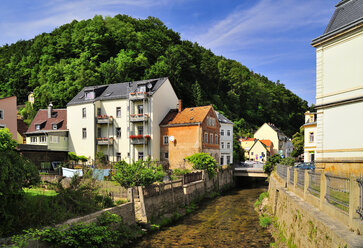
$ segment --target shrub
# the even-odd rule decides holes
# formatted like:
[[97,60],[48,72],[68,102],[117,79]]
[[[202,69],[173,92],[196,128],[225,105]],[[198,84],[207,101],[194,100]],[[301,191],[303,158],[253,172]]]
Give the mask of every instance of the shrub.
[[182,176],[186,174],[191,173],[191,170],[187,169],[181,169],[177,168],[173,170],[173,174],[176,176]]
[[281,160],[281,156],[278,154],[274,154],[273,156],[269,157],[265,164],[264,163],[263,169],[265,173],[270,174],[274,169],[276,164],[280,162]]
[[0,131],[0,152],[7,151],[14,151],[17,145],[17,143],[16,141],[12,139],[12,135],[9,130],[10,129],[5,128],[1,128]]
[[217,168],[217,164],[214,158],[208,154],[206,153],[195,153],[194,155],[187,157],[186,158],[187,161],[193,164],[193,169],[200,170],[207,170],[210,178],[214,177],[214,176],[216,173]]
[[291,157],[286,157],[288,158],[283,158],[280,160],[280,164],[290,166],[294,166],[295,160],[295,159]]
[[272,222],[271,218],[268,216],[260,216],[259,221],[260,226],[261,226],[265,228],[269,226]]

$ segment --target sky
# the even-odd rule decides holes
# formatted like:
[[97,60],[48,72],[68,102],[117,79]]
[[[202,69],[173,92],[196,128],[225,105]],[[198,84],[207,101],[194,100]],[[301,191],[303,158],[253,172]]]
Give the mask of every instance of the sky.
[[335,5],[339,0],[202,0],[2,0],[0,11],[0,46],[13,43],[19,40],[27,40],[44,32],[50,32],[55,28],[72,21],[92,18],[96,15],[111,16],[118,14],[126,14],[133,17],[142,19],[153,16],[158,18],[168,27],[179,33],[182,39],[195,42],[221,56],[239,61],[253,71],[263,75],[275,82],[279,80],[290,90],[311,104],[315,103],[315,49],[310,44],[312,39],[322,35],[335,9]]

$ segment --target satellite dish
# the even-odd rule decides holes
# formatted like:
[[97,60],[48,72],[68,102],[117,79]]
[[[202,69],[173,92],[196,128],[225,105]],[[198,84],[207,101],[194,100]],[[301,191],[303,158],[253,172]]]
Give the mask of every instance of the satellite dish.
[[152,84],[150,83],[148,83],[147,86],[148,89],[151,89],[152,88]]
[[174,136],[170,136],[169,139],[172,143],[175,139]]

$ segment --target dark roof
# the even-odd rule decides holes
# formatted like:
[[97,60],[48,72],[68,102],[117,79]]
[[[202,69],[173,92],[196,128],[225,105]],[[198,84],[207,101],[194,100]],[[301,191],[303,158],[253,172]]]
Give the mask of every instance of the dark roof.
[[215,111],[219,122],[221,123],[228,124],[233,124],[233,122],[231,121],[223,115],[217,111]]
[[363,0],[342,0],[336,5],[336,9],[331,19],[322,36],[317,38],[312,41],[312,45],[331,37],[339,33],[349,29],[353,27],[363,23]]
[[273,124],[271,123],[267,123],[267,125],[271,127],[274,131],[276,131],[280,139],[281,136],[282,137],[287,137],[282,131]]
[[[160,87],[167,79],[167,77],[163,77],[165,78],[161,78],[145,80],[119,83],[115,84],[102,85],[86,87],[81,90],[66,106],[80,104],[89,103],[100,100],[126,99],[129,97],[129,93],[136,92],[138,85],[146,85],[151,82],[153,88],[147,90],[149,93],[151,95],[157,91]],[[90,91],[95,91],[95,99],[85,99],[85,93]]]
[[[48,118],[48,110],[46,109],[40,109],[37,114],[33,120],[27,131],[27,133],[41,133],[45,131],[56,131],[52,129],[52,124],[58,124],[57,131],[65,131],[67,130],[67,110],[65,109],[53,109],[52,112],[52,118]],[[37,124],[41,124],[41,128],[40,130],[36,130],[35,125]]]
[[28,128],[24,121],[21,119],[17,119],[17,129],[19,130],[17,130],[19,134],[23,137],[25,137],[25,132],[26,132]]

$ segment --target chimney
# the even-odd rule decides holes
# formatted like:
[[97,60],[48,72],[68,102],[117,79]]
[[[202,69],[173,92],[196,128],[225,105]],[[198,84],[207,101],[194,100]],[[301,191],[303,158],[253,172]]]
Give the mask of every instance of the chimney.
[[48,118],[52,118],[52,116],[53,106],[51,102],[48,106]]
[[183,100],[179,99],[178,108],[178,109],[179,114],[182,110],[182,101]]

